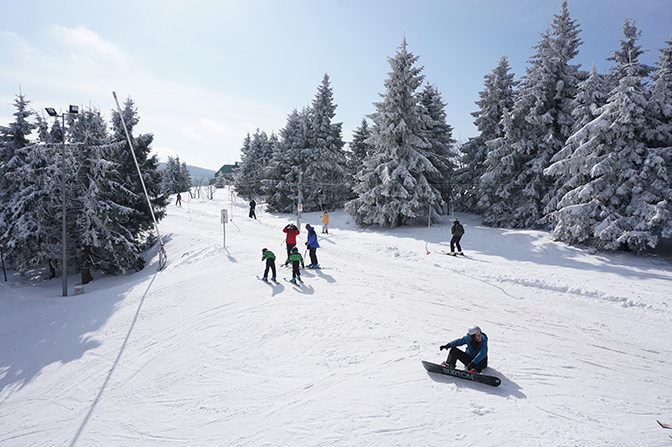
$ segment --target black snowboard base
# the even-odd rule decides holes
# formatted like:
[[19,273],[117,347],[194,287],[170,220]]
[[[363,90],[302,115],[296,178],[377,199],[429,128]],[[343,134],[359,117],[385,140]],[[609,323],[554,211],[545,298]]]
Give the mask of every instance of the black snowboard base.
[[486,384],[492,386],[499,386],[502,380],[497,377],[452,368],[428,362],[423,360],[422,363],[426,370],[430,372],[451,376],[475,382]]

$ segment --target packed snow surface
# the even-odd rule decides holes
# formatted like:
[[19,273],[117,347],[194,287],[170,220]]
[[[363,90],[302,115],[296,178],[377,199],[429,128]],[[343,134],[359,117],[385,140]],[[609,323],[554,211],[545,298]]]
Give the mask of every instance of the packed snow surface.
[[[672,258],[663,249],[643,256],[595,253],[553,242],[547,232],[485,228],[476,216],[457,215],[467,230],[462,242],[466,257],[449,257],[450,218],[429,228],[358,228],[344,212],[332,212],[329,234],[321,234],[320,212],[303,214],[298,245],[303,255],[307,222],[318,228],[320,270],[303,271],[304,286],[295,286],[281,279],[292,275],[282,264],[286,257],[282,228],[296,217],[268,214],[258,205],[257,220],[247,218],[247,203],[220,189],[213,200],[183,198],[183,207],[170,206],[160,227],[168,256],[168,267],[157,273],[157,249],[148,254],[149,264],[143,271],[118,277],[98,277],[78,295],[72,294],[79,277],[69,276],[69,297],[61,297],[61,279],[45,280],[41,271],[30,279],[9,271],[9,281],[0,284],[0,446],[648,446],[670,446],[670,439],[655,421],[672,422]],[[437,347],[463,335],[475,323],[489,336],[489,373],[503,380],[498,388],[425,372],[420,360],[442,362],[447,354]],[[265,247],[278,254],[278,286],[256,280],[263,272],[261,249]],[[223,226],[219,218],[225,208],[231,219]]]

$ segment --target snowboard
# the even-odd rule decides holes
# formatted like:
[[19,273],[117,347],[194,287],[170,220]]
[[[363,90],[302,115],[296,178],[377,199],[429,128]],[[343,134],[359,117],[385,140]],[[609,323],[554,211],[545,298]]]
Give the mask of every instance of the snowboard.
[[501,379],[497,377],[463,370],[455,369],[440,365],[428,362],[423,360],[422,363],[426,370],[430,372],[451,376],[480,383],[486,384],[492,386],[499,386],[501,383]]

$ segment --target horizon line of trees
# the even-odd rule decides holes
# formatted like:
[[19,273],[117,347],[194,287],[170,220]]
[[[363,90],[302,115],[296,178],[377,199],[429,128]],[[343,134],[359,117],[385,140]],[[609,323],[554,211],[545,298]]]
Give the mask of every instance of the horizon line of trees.
[[[51,123],[29,107],[30,103],[21,92],[15,99],[15,122],[0,127],[0,239],[4,260],[9,266],[24,274],[38,268],[48,268],[50,279],[73,268],[81,272],[82,284],[92,281],[92,271],[114,274],[140,270],[146,265],[141,253],[154,243],[153,221],[128,144],[118,110],[112,110],[111,126],[107,123],[98,109],[91,107],[83,109],[77,114],[66,114],[64,129],[59,115]],[[132,137],[135,152],[157,221],[164,217],[168,198],[162,189],[162,176],[155,156],[150,156],[153,134],[145,134]],[[68,258],[66,267],[62,265],[62,238],[61,234],[63,181],[61,164],[64,139],[65,143],[65,182],[67,233],[66,238]],[[129,98],[125,101],[122,113],[130,135],[139,118],[133,101]]]
[[438,220],[451,207],[458,211],[480,214],[488,226],[549,229],[556,240],[607,250],[623,249],[640,252],[672,234],[672,37],[653,68],[638,60],[644,51],[638,43],[641,33],[632,19],[624,19],[623,38],[607,60],[614,62],[608,73],[599,74],[593,66],[589,72],[570,62],[580,53],[580,29],[564,2],[535,47],[523,77],[517,81],[505,57],[501,57],[493,71],[486,75],[473,118],[479,134],[458,147],[452,137],[452,127],[446,123],[445,104],[438,89],[427,82],[416,64],[418,58],[408,51],[405,37],[394,58],[388,58],[391,68],[380,102],[374,103],[376,111],[363,119],[346,151],[341,136],[341,123],[332,123],[336,107],[326,73],[311,106],[291,113],[279,136],[259,131],[244,138],[241,161],[234,183],[237,193],[248,198],[255,196],[265,200],[270,211],[294,212],[301,187],[303,209],[307,211],[342,208],[360,225],[400,226]]

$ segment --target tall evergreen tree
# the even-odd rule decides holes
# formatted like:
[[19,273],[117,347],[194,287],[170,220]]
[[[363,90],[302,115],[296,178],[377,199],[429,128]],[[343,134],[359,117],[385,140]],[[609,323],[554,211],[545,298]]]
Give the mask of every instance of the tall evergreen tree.
[[326,73],[309,110],[308,147],[304,151],[302,171],[302,179],[305,185],[302,191],[302,198],[305,211],[342,208],[350,193],[349,186],[347,180],[346,159],[341,132],[342,123],[332,123],[337,106],[333,102],[333,93]]
[[274,146],[273,153],[270,161],[264,170],[263,191],[268,211],[290,213],[295,211],[298,199],[299,180],[304,160],[305,149],[309,147],[308,142],[309,112],[305,108],[300,112],[295,109],[288,116],[286,125],[280,132],[280,138]]
[[499,60],[497,65],[492,72],[484,76],[484,88],[479,94],[480,99],[475,102],[479,110],[470,114],[475,118],[474,123],[480,133],[465,143],[460,149],[462,155],[460,161],[461,165],[454,177],[454,183],[457,190],[454,196],[456,207],[460,210],[470,212],[482,211],[477,208],[480,196],[478,186],[481,178],[485,171],[485,162],[489,150],[486,142],[491,141],[504,136],[503,118],[513,107],[515,99],[516,87],[518,82],[514,80],[514,74],[510,72],[510,66],[507,58],[503,56]]
[[[113,139],[116,143],[112,149],[112,156],[118,165],[114,180],[119,187],[115,194],[114,202],[131,210],[126,227],[134,238],[138,238],[153,228],[153,221],[151,212],[147,203],[137,169],[128,145],[123,125],[118,110],[112,110],[112,121]],[[168,198],[161,190],[161,173],[158,169],[158,160],[156,155],[150,155],[153,138],[153,134],[144,134],[133,137],[133,128],[139,121],[139,117],[133,101],[129,97],[124,103],[122,111],[127,128],[132,141],[135,155],[143,177],[156,219],[160,221],[165,215]]]
[[355,199],[354,192],[357,183],[356,176],[362,168],[364,161],[373,153],[373,147],[367,142],[371,135],[371,129],[365,117],[362,119],[360,126],[353,131],[352,141],[348,144],[349,150],[346,154],[347,160],[348,180],[350,187],[350,195],[349,200]]
[[648,117],[649,123],[647,127],[646,136],[647,141],[650,147],[657,148],[668,148],[672,151],[672,37],[666,43],[668,46],[660,50],[660,55],[656,70],[653,77],[653,82],[650,88],[650,97],[648,111]]
[[425,220],[430,211],[432,219],[437,219],[445,204],[439,191],[430,183],[439,173],[426,156],[430,146],[426,131],[430,127],[429,118],[419,101],[418,91],[424,80],[421,67],[415,67],[418,57],[409,52],[405,37],[394,58],[388,58],[392,70],[385,82],[386,93],[381,95],[383,100],[375,105],[377,112],[369,116],[374,123],[371,137],[368,141],[373,147],[373,154],[366,159],[362,170],[357,176],[358,183],[354,190],[358,197],[346,204],[345,210],[360,225],[377,225],[395,227]]
[[264,177],[263,171],[270,161],[273,151],[267,135],[264,131],[257,129],[255,133],[252,137],[248,135],[241,150],[242,153],[240,166],[234,177],[234,184],[238,195],[250,199],[255,196],[261,195],[262,191],[262,181]]
[[456,168],[457,152],[455,148],[455,141],[452,136],[453,128],[446,122],[445,103],[440,92],[436,86],[427,84],[419,96],[419,102],[428,118],[425,134],[429,145],[424,154],[436,169],[436,173],[427,175],[431,183],[440,192],[444,202],[450,201],[453,191],[451,183],[453,173]]
[[5,255],[10,263],[16,263],[23,254],[22,245],[30,235],[22,231],[17,220],[20,216],[19,212],[24,205],[19,203],[23,196],[34,194],[33,178],[24,169],[30,152],[26,148],[29,144],[29,138],[36,126],[28,120],[33,113],[29,107],[30,101],[21,93],[15,97],[14,105],[16,109],[14,113],[15,121],[7,126],[0,128],[1,139],[0,154],[0,242],[3,246]]
[[[555,238],[570,243],[583,243],[601,249],[620,249],[624,248],[638,252],[656,245],[659,238],[672,236],[672,223],[669,200],[671,192],[670,181],[663,159],[657,152],[647,149],[645,136],[648,126],[646,112],[649,107],[642,74],[646,71],[639,66],[638,58],[627,58],[620,61],[624,66],[611,72],[624,75],[608,98],[606,105],[599,109],[599,116],[569,138],[565,155],[546,170],[547,174],[558,177],[569,171],[574,177],[574,182],[560,200],[554,215],[557,223],[553,231]],[[589,173],[584,182],[578,171],[584,171]]]
[[[546,204],[555,194],[552,183],[543,174],[551,159],[564,145],[571,133],[573,120],[571,114],[579,82],[585,78],[578,65],[570,65],[569,61],[578,54],[578,48],[582,43],[578,36],[580,30],[568,13],[566,0],[562,2],[561,14],[555,16],[549,30],[542,34],[542,39],[535,47],[536,53],[530,60],[527,72],[513,110],[508,133],[503,137],[504,141],[494,141],[490,144],[497,148],[498,155],[509,157],[512,169],[508,173],[498,168],[499,176],[485,173],[482,179],[486,178],[497,183],[484,187],[491,190],[495,187],[494,193],[488,196],[493,203],[485,209],[484,222],[495,225],[507,225],[515,227],[531,227],[547,225],[543,211]],[[497,160],[490,160],[487,165],[493,167]]]

